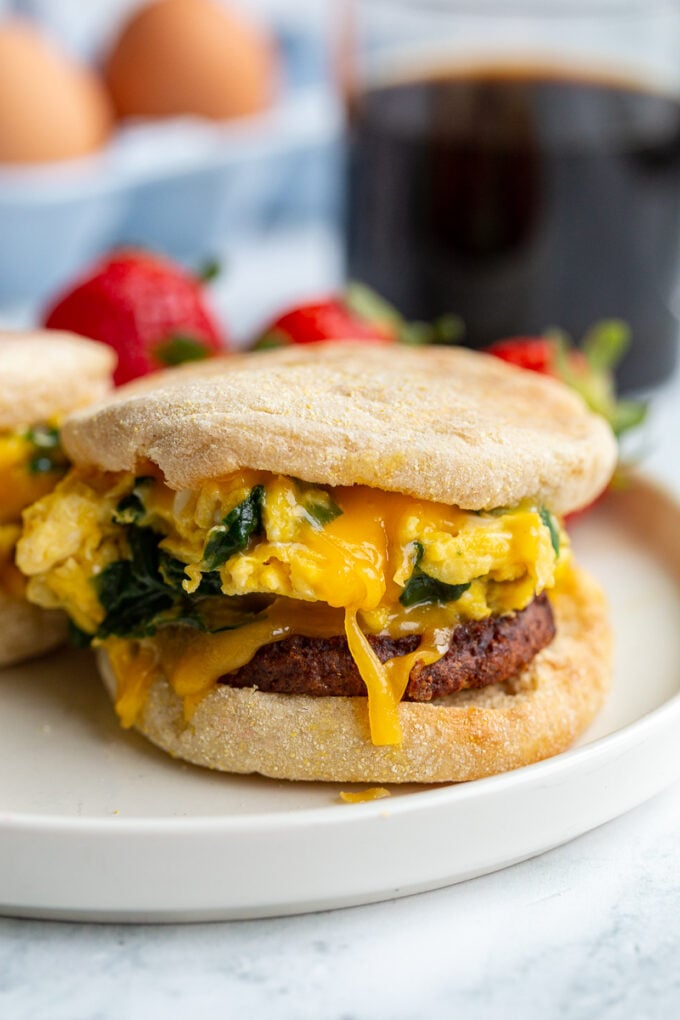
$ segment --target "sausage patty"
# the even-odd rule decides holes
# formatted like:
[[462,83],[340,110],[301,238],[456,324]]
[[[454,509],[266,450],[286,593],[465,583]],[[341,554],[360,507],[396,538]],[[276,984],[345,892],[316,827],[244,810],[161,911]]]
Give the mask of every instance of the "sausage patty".
[[[468,688],[477,688],[509,679],[527,665],[554,637],[555,629],[552,611],[546,594],[537,597],[522,611],[463,623],[454,629],[448,651],[440,660],[428,667],[416,661],[410,676],[404,700],[429,701]],[[366,688],[349,650],[345,637],[340,635],[329,639],[295,636],[262,647],[246,665],[220,678],[219,683],[234,687],[255,687],[262,691],[317,696],[366,696]],[[369,636],[368,640],[381,661],[415,651],[421,641],[417,634],[396,639]]]

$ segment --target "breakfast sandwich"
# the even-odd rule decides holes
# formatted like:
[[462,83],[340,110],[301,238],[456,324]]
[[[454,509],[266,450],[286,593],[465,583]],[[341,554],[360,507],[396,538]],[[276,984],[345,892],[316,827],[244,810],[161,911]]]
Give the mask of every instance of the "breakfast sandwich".
[[68,461],[60,443],[59,425],[65,415],[101,397],[109,387],[114,366],[114,356],[110,349],[67,333],[9,332],[1,331],[0,336],[0,666],[47,651],[65,639],[68,618],[62,614],[48,613],[25,600],[26,581],[15,565],[15,546],[21,530],[21,514],[26,507],[52,490],[68,469]]
[[133,726],[173,756],[216,769],[304,780],[395,782],[465,781],[531,763],[564,750],[589,723],[605,698],[610,672],[610,634],[602,591],[575,563],[560,515],[585,505],[607,484],[616,460],[616,444],[607,424],[561,384],[476,352],[454,348],[373,347],[350,342],[273,350],[211,364],[128,391],[70,417],[63,430],[64,449],[74,466],[57,487],[27,511],[17,558],[36,606],[66,610],[83,642],[97,647],[101,670],[123,726]]

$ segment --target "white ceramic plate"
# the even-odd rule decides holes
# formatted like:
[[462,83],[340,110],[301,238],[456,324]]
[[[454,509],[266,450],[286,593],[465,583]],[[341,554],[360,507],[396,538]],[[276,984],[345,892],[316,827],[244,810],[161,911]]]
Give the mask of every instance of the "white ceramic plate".
[[9,914],[70,919],[162,921],[237,918],[287,914],[375,901],[439,887],[499,869],[560,844],[620,814],[662,789],[680,775],[677,735],[680,724],[680,580],[680,508],[655,488],[640,480],[633,489],[612,496],[576,528],[575,541],[580,560],[602,580],[610,596],[617,643],[614,689],[604,711],[576,748],[554,759],[507,774],[459,786],[393,788],[389,799],[353,805],[340,802],[338,785],[292,783],[216,774],[172,761],[133,733],[120,731],[87,654],[71,652],[0,673],[0,911]]

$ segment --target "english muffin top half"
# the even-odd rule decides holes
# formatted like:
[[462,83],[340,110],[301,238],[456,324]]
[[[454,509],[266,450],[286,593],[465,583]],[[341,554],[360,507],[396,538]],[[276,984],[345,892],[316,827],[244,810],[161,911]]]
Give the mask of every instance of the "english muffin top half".
[[586,504],[604,487],[616,463],[617,445],[606,421],[590,412],[579,397],[559,383],[465,349],[370,346],[351,342],[315,345],[314,349],[289,348],[213,361],[191,370],[165,374],[148,385],[125,387],[104,402],[75,413],[63,427],[65,451],[76,465],[132,473],[143,463],[155,463],[172,489],[190,488],[243,467],[280,473],[328,486],[363,485],[475,510],[515,505],[528,498],[563,514]]

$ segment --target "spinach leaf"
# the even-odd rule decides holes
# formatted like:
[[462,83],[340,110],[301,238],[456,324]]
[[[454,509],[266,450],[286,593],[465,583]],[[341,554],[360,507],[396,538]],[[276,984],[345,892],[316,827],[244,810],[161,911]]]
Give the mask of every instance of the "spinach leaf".
[[159,570],[159,554],[158,543],[162,538],[150,529],[130,526],[127,534],[132,559],[116,561],[110,564],[96,577],[94,582],[99,600],[106,614],[95,635],[100,638],[115,636],[136,637],[147,636],[155,632],[157,625],[154,618],[173,608],[177,597],[165,584]]
[[203,574],[201,581],[195,595],[206,596],[218,596],[222,594],[222,580],[218,571],[212,571]]
[[209,532],[204,550],[202,566],[207,571],[214,571],[224,564],[232,555],[245,549],[253,536],[261,533],[263,529],[262,512],[265,491],[263,486],[255,486],[241,503],[225,516],[221,524],[214,527]]
[[[185,571],[185,564],[161,549],[159,553],[159,572],[166,585],[184,595],[183,583],[187,578]],[[192,595],[199,596],[214,596],[222,594],[221,586],[222,582],[218,571],[204,573],[198,588]]]
[[296,478],[294,480],[299,499],[309,523],[316,527],[323,527],[338,517],[342,515],[343,511],[334,501],[328,492],[300,479]]
[[320,498],[314,498],[310,494],[310,498],[303,500],[303,505],[307,516],[311,524],[323,527],[341,515],[343,511],[328,495],[327,501]]
[[560,549],[560,537],[559,528],[555,519],[551,513],[545,508],[540,508],[538,512],[541,520],[550,533],[551,544],[556,556],[559,557]]
[[25,437],[34,448],[35,452],[28,461],[28,469],[30,474],[39,474],[55,472],[64,473],[68,467],[68,462],[61,446],[59,430],[55,426],[43,425],[37,425],[27,430]]
[[221,578],[218,572],[205,573],[196,592],[189,594],[181,586],[186,577],[185,564],[158,547],[163,536],[146,527],[127,525],[126,530],[131,558],[112,562],[93,580],[97,595],[106,615],[94,635],[73,634],[76,643],[87,643],[94,637],[101,639],[113,636],[130,638],[151,636],[160,628],[172,625],[188,626],[205,632],[214,633],[233,628],[231,626],[209,627],[201,610],[207,598],[221,595]]
[[415,571],[407,582],[399,600],[404,607],[410,607],[421,604],[431,602],[442,604],[455,601],[461,597],[470,587],[470,582],[456,585],[450,585],[440,581],[420,571]]
[[57,427],[48,425],[37,425],[28,429],[26,433],[26,439],[33,445],[39,449],[44,450],[54,450],[60,448],[60,435]]
[[402,605],[407,608],[421,604],[433,602],[443,604],[454,601],[461,597],[470,587],[470,582],[456,585],[449,585],[434,578],[422,571],[419,565],[423,557],[424,551],[423,545],[419,542],[415,542],[416,554],[413,571],[404,588],[399,600]]
[[143,490],[154,481],[149,477],[143,476],[135,479],[132,491],[119,502],[113,513],[113,522],[123,525],[132,524],[138,524],[146,514],[146,510],[143,499]]
[[159,550],[159,573],[164,583],[170,588],[180,593],[184,590],[182,586],[187,577],[184,563],[163,550]]

